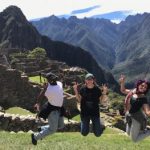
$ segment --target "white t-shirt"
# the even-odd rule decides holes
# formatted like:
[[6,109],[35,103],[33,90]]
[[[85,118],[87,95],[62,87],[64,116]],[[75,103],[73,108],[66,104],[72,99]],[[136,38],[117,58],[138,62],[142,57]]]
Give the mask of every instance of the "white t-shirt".
[[57,80],[57,85],[50,85],[48,82],[48,86],[47,89],[45,93],[45,97],[46,96],[48,100],[51,105],[61,107],[63,104],[63,90],[62,83],[58,81]]

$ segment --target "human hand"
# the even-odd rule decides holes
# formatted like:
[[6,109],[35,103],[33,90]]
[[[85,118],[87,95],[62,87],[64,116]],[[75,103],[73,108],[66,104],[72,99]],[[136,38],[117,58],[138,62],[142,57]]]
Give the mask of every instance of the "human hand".
[[121,75],[119,79],[119,83],[122,84],[126,83],[125,82],[125,75]]
[[38,103],[37,102],[34,106],[34,108],[36,111],[40,111],[40,104]]
[[77,91],[78,93],[78,88],[79,84],[76,82],[73,83],[73,85],[74,83],[73,88],[76,94]]
[[106,84],[102,84],[101,88],[103,92],[103,94],[107,94],[108,92],[108,86]]
[[43,88],[46,88],[48,85],[48,83],[44,82],[43,84]]

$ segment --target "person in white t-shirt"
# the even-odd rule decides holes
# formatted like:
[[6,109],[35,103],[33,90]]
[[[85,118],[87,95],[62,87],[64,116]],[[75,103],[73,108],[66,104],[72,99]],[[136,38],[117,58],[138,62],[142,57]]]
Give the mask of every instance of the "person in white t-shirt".
[[39,101],[43,95],[46,96],[47,100],[48,100],[47,105],[48,103],[48,108],[45,113],[45,110],[44,112],[45,114],[43,115],[47,115],[45,119],[47,118],[48,120],[48,125],[44,126],[43,126],[39,129],[41,130],[40,132],[31,134],[31,136],[32,144],[37,145],[37,140],[42,139],[46,136],[54,133],[58,130],[56,129],[60,129],[64,127],[64,119],[62,115],[63,96],[63,86],[61,82],[56,80],[59,78],[54,74],[52,73],[47,73],[45,77],[47,78],[48,83],[46,83],[44,88],[41,92],[37,99],[37,103],[35,105],[36,108],[39,108],[40,106]]

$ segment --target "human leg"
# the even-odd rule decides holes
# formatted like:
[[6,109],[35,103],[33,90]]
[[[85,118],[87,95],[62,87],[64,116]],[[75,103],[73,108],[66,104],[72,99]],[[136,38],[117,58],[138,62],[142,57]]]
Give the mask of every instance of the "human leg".
[[49,124],[47,125],[41,126],[40,129],[43,130],[48,129],[49,128]]
[[130,137],[130,132],[131,128],[129,124],[127,122],[126,127],[126,132]]
[[132,121],[131,114],[128,112],[126,112],[125,117],[126,129],[126,133],[130,136],[131,127]]
[[141,131],[140,128],[141,130],[141,126],[139,122],[134,119],[132,119],[132,123],[130,133],[131,138],[134,142],[138,142],[138,141],[142,140],[147,137],[150,136],[150,130],[143,131],[145,130]]
[[81,133],[83,136],[87,136],[89,132],[89,131],[90,117],[88,116],[81,116]]
[[93,131],[95,135],[95,136],[99,137],[102,133],[102,128],[100,122],[100,118],[98,117],[91,117],[92,122],[93,126]]
[[56,131],[58,127],[58,121],[60,113],[59,111],[53,111],[49,114],[48,119],[48,121],[49,125],[43,126],[42,125],[42,129],[41,132],[34,134],[34,138],[37,140],[42,139],[46,136],[50,134],[53,134],[55,131],[56,133]]
[[64,128],[64,117],[62,116],[60,116],[58,122],[58,129],[60,129]]

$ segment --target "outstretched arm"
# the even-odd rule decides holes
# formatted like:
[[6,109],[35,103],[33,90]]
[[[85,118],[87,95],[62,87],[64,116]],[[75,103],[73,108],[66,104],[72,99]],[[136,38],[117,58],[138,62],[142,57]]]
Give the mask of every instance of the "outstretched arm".
[[119,80],[120,84],[120,91],[125,94],[128,94],[131,90],[125,88],[125,76],[123,75],[122,74]]
[[102,95],[99,97],[100,103],[103,103],[103,100],[109,97],[107,96],[108,94],[108,86],[106,84],[102,84],[102,86],[100,88]]
[[76,98],[79,103],[81,100],[81,96],[78,91],[78,83],[76,81],[73,87]]

